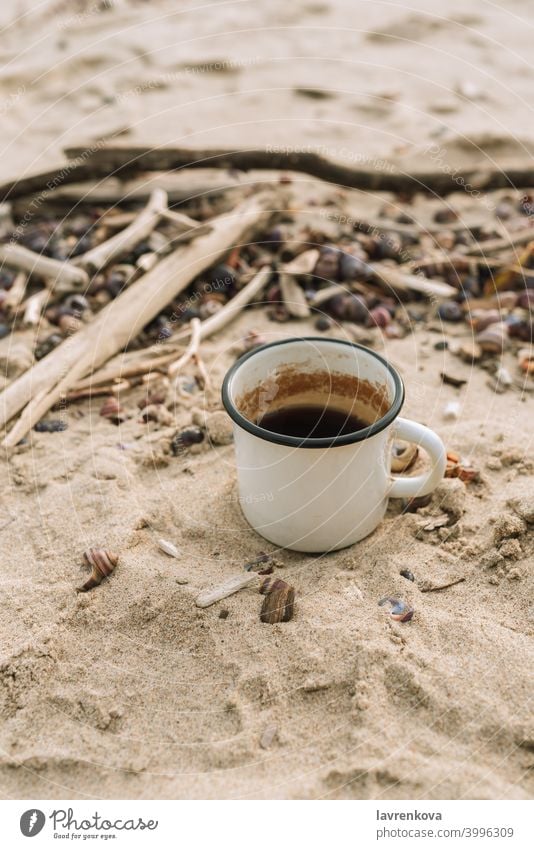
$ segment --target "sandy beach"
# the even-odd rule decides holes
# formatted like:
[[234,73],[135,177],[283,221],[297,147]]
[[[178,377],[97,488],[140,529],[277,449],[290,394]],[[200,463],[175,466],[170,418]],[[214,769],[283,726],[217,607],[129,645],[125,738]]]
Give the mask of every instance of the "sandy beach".
[[[361,329],[358,338],[389,359],[407,384],[403,414],[435,429],[449,450],[469,459],[481,475],[475,483],[445,478],[423,512],[402,512],[399,501],[391,501],[385,520],[370,537],[350,548],[320,557],[276,549],[249,528],[240,510],[232,441],[221,421],[220,385],[252,328],[267,341],[317,333],[313,318],[274,323],[265,304],[244,312],[221,332],[201,344],[210,384],[172,408],[172,428],[205,426],[207,439],[174,457],[162,423],[141,421],[142,386],[124,395],[125,419],[118,427],[100,415],[100,397],[69,404],[63,433],[35,433],[9,457],[2,453],[0,531],[3,553],[0,618],[0,792],[3,798],[245,799],[527,799],[534,792],[532,694],[534,459],[531,429],[533,397],[514,386],[501,395],[492,390],[485,370],[435,345],[469,337],[465,324],[439,323],[418,300],[409,334],[389,339],[378,327]],[[4,127],[0,176],[4,181],[61,163],[64,147],[112,137],[123,142],[192,147],[313,146],[336,160],[391,161],[404,171],[431,166],[437,145],[448,166],[501,166],[528,161],[534,136],[530,21],[527,2],[467,4],[327,1],[180,3],[82,2],[4,3],[0,107]],[[291,621],[268,626],[259,620],[261,597],[252,586],[205,610],[194,605],[200,591],[233,575],[263,550],[275,559],[277,575],[296,587],[296,614]],[[295,215],[313,210],[372,218],[397,197],[338,189],[299,175],[291,184]],[[95,545],[118,552],[120,564],[110,578],[88,594],[75,592],[90,574],[82,553]],[[42,327],[0,338],[1,386],[8,385],[14,345],[28,345],[45,334]],[[459,190],[447,199],[465,221],[492,217],[480,199]],[[400,596],[416,610],[411,623],[394,622],[377,603],[383,596]],[[431,224],[440,200],[417,198],[409,212],[419,225]],[[342,321],[323,335],[355,341],[354,328]],[[177,545],[179,558],[170,558],[157,545],[161,537]],[[442,383],[442,370],[466,380],[460,388]],[[445,512],[451,523],[428,531],[424,526]],[[502,363],[515,376],[518,358],[510,349]],[[458,418],[444,415],[449,402],[460,402]]]

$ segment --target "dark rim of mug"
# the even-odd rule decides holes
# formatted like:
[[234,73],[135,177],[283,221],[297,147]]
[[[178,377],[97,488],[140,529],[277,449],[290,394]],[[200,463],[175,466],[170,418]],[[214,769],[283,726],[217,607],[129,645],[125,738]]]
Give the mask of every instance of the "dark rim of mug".
[[[404,402],[405,392],[403,381],[398,373],[382,356],[362,345],[342,340],[308,336],[306,337],[296,337],[265,344],[241,356],[227,372],[222,384],[222,402],[227,412],[236,424],[255,436],[272,443],[293,447],[320,448],[342,446],[362,441],[380,432],[389,426],[398,415]],[[378,420],[367,427],[355,432],[333,437],[320,437],[302,438],[276,433],[260,426],[249,420],[238,411],[229,395],[231,382],[238,369],[249,359],[264,351],[277,346],[294,344],[301,342],[311,342],[325,344],[344,345],[362,351],[378,360],[393,378],[395,393],[393,401],[387,412]]]

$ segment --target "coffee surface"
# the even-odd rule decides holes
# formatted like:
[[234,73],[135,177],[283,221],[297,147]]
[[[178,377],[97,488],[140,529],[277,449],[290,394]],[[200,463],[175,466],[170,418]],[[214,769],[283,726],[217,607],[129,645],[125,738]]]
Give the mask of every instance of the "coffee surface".
[[300,438],[332,438],[337,436],[350,434],[368,427],[370,423],[353,414],[330,406],[304,404],[302,405],[289,405],[273,411],[265,413],[257,422],[259,426],[274,433]]

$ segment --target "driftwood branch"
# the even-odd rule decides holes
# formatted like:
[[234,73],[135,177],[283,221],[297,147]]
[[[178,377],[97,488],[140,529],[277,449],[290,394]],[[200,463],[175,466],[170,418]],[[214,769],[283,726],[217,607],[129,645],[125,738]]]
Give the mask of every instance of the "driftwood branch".
[[51,294],[50,290],[45,288],[40,290],[27,298],[23,305],[24,312],[23,317],[23,324],[27,326],[34,326],[38,325],[41,319],[41,315],[44,307],[48,300]]
[[270,217],[274,201],[273,193],[262,193],[236,208],[233,212],[212,220],[213,231],[165,258],[152,270],[139,279],[100,312],[94,321],[79,332],[66,340],[8,387],[0,396],[0,426],[5,426],[8,421],[25,407],[21,416],[3,442],[7,448],[16,445],[39,419],[73,387],[84,376],[101,365],[121,349],[199,274],[209,267],[243,238],[244,234]]
[[99,173],[111,173],[121,169],[149,171],[171,170],[184,168],[215,167],[244,170],[263,169],[301,172],[341,186],[363,190],[413,194],[419,192],[444,196],[458,190],[459,185],[469,185],[472,189],[485,190],[534,186],[534,170],[529,163],[525,167],[505,170],[475,169],[454,173],[454,178],[442,170],[408,174],[395,169],[393,165],[385,169],[351,167],[328,159],[314,152],[294,150],[244,149],[231,150],[203,149],[187,149],[164,146],[147,147],[116,144],[106,144],[87,154],[88,147],[70,147],[65,152],[69,158],[85,156],[88,164],[92,164]]
[[395,292],[413,291],[422,293],[428,297],[443,298],[454,297],[457,293],[457,289],[442,281],[431,280],[419,275],[405,271],[400,268],[378,263],[376,263],[371,266],[376,276],[387,288],[391,288]]
[[129,225],[104,242],[94,247],[75,260],[77,264],[94,273],[99,271],[113,260],[131,250],[138,244],[148,237],[157,225],[163,212],[167,206],[167,194],[161,189],[154,189],[147,204]]
[[319,257],[319,249],[310,249],[299,255],[289,262],[281,266],[279,278],[280,291],[284,305],[290,315],[299,318],[309,317],[311,311],[304,292],[295,277],[311,274]]
[[527,227],[505,237],[482,241],[470,247],[471,254],[480,254],[484,255],[507,250],[527,244],[534,240],[534,227]]
[[36,275],[50,281],[51,287],[63,291],[78,290],[89,286],[89,278],[87,272],[70,262],[57,260],[34,252],[22,246],[10,243],[0,245],[0,262],[9,267],[31,274]]
[[7,295],[3,303],[3,309],[11,313],[15,313],[23,300],[28,280],[28,274],[21,270],[16,276],[11,287],[8,291]]
[[[328,160],[316,153],[305,151],[271,151],[262,149],[236,150],[199,150],[164,147],[109,145],[71,147],[65,151],[68,160],[57,168],[0,184],[0,201],[19,198],[37,193],[46,200],[64,194],[68,198],[68,186],[86,181],[96,181],[113,175],[123,180],[143,171],[161,171],[187,168],[222,168],[246,171],[251,169],[297,171],[343,186],[363,190],[413,194],[419,192],[445,196],[457,190],[459,185],[468,185],[473,189],[489,191],[499,189],[534,188],[534,170],[529,162],[521,167],[506,169],[472,169],[454,173],[454,178],[440,170],[410,174],[395,170],[391,165],[382,170],[371,168],[355,168]],[[115,202],[123,199],[125,193],[120,190],[108,201]],[[102,203],[103,196],[97,184],[94,197]],[[79,187],[82,201],[87,193],[87,187]],[[178,188],[176,197],[169,195],[173,201],[181,199],[181,192]],[[203,191],[196,194],[213,190],[208,182]],[[228,177],[227,188],[235,181]],[[190,198],[193,193],[185,189],[186,196]]]
[[186,214],[170,209],[166,209],[162,211],[162,217],[166,220],[170,222],[180,235],[194,231],[196,237],[206,234],[212,230],[210,223],[200,223]]
[[201,339],[201,321],[197,318],[193,318],[191,321],[191,338],[186,350],[176,362],[170,364],[167,371],[169,378],[174,377],[188,362],[196,356],[198,356],[199,346]]

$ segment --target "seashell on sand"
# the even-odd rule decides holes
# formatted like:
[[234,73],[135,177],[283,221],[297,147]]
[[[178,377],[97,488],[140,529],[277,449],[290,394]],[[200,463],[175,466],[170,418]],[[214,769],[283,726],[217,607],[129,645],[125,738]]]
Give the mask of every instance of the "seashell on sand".
[[78,592],[86,592],[97,586],[107,577],[111,574],[117,565],[118,561],[118,555],[105,549],[92,548],[84,552],[84,558],[89,566],[92,568],[92,574],[85,584],[77,589]]
[[162,538],[157,540],[158,547],[165,553],[170,556],[174,558],[179,558],[180,554],[176,546],[172,543]]

